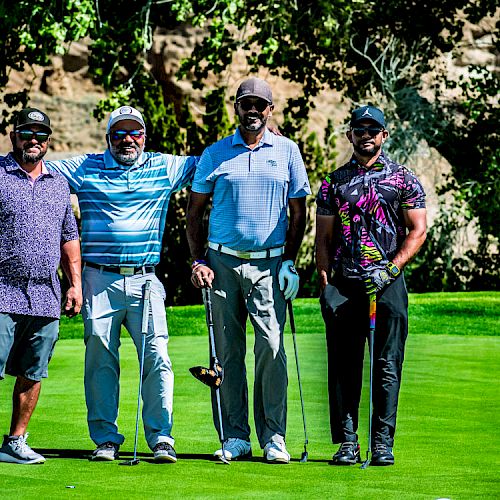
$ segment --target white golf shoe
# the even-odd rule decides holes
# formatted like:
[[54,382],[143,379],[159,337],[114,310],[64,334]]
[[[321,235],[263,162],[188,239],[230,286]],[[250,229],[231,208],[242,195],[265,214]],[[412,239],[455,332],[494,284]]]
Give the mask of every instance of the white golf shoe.
[[284,443],[280,443],[275,441],[271,441],[266,444],[264,450],[264,456],[266,461],[270,463],[290,463],[290,456],[286,448]]
[[41,455],[35,452],[26,442],[28,436],[28,432],[24,435],[14,437],[4,436],[3,444],[0,449],[0,462],[5,462],[21,464],[37,464],[45,462],[45,458]]
[[118,458],[119,445],[115,443],[110,442],[106,442],[96,447],[91,456],[91,461],[112,461]]
[[[249,441],[237,438],[229,438],[224,441],[224,452],[226,460],[233,460],[247,458],[251,457],[252,455],[251,445]],[[217,457],[222,457],[223,453],[222,448],[215,451],[214,456]]]

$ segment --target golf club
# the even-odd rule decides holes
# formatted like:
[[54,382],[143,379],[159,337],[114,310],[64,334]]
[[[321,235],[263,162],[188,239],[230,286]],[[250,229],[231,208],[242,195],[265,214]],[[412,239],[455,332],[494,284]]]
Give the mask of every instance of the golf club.
[[139,464],[140,461],[137,457],[138,431],[139,431],[139,419],[141,402],[144,365],[144,361],[146,340],[146,336],[148,331],[149,315],[149,310],[151,287],[151,280],[147,280],[145,284],[144,291],[141,333],[142,343],[140,359],[140,371],[138,395],[135,432],[134,447],[133,457],[131,460],[122,462],[120,465],[129,465],[131,466]]
[[372,429],[373,385],[373,375],[374,353],[374,341],[376,321],[376,294],[371,294],[369,298],[370,301],[369,306],[369,317],[370,321],[369,340],[370,365],[369,380],[369,415],[368,438],[368,443],[366,455],[366,459],[361,466],[361,469],[365,469],[370,465]]
[[[221,462],[229,465],[230,463],[226,456],[224,445],[224,436],[220,395],[220,386],[223,380],[223,369],[217,357],[216,353],[213,323],[212,303],[211,302],[210,289],[202,288],[203,300],[205,306],[209,336],[209,340],[211,352],[211,362],[212,368],[208,369],[201,367],[194,367],[190,369],[191,373],[197,378],[207,385],[214,389],[216,398],[222,454],[219,458]],[[205,370],[209,371],[203,375],[200,372]]]
[[296,365],[300,397],[301,404],[304,433],[305,440],[304,441],[304,451],[301,456],[300,462],[303,463],[307,462],[308,456],[307,447],[308,441],[306,425],[306,419],[305,415],[303,395],[300,372],[297,348],[296,337],[296,333],[292,301],[289,299],[288,304],[290,326],[292,333]]

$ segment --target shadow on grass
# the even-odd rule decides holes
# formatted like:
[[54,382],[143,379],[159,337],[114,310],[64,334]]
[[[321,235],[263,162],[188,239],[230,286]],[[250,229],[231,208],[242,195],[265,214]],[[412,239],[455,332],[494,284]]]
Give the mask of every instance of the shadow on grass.
[[[65,449],[36,448],[36,451],[48,459],[71,459],[90,460],[91,455],[93,450]],[[210,454],[203,454],[181,453],[176,455],[178,460],[202,460],[211,462],[222,465],[222,462]],[[153,453],[137,453],[137,458],[142,461],[154,463]],[[120,451],[120,455],[117,461],[131,459],[133,458],[133,451]],[[249,462],[264,463],[265,461],[263,457],[253,457],[234,462]],[[321,463],[328,463],[330,460],[316,459],[308,459],[308,462]],[[290,462],[299,462],[300,458],[291,458]]]

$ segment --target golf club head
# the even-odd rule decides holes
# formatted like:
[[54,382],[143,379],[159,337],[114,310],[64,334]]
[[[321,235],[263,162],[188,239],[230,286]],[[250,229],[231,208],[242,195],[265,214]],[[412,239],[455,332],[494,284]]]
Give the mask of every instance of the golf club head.
[[223,380],[222,375],[222,370],[220,366],[218,367],[219,369],[217,370],[213,368],[208,368],[201,366],[193,366],[189,370],[193,376],[204,384],[210,387],[215,388],[219,388]]
[[308,458],[308,452],[306,451],[304,451],[301,456],[301,458],[299,462],[302,463],[306,463]]
[[140,460],[138,459],[130,459],[132,460],[125,461],[120,463],[119,465],[132,466],[138,465],[140,462]]
[[370,464],[370,460],[368,459],[366,460],[362,463],[362,464],[360,468],[362,469],[366,469],[369,465]]

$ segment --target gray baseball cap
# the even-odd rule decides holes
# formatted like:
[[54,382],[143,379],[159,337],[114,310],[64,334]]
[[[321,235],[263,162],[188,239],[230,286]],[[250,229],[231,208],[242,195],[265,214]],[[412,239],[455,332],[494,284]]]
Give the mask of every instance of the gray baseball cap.
[[269,104],[273,104],[272,92],[270,87],[268,83],[263,80],[258,78],[252,77],[242,82],[239,87],[236,93],[236,102],[246,97],[255,97],[263,99],[269,103]]
[[146,129],[145,123],[141,113],[136,109],[130,106],[122,106],[111,113],[107,126],[106,133],[109,134],[111,127],[120,121],[127,120],[133,120],[140,124],[145,131]]

